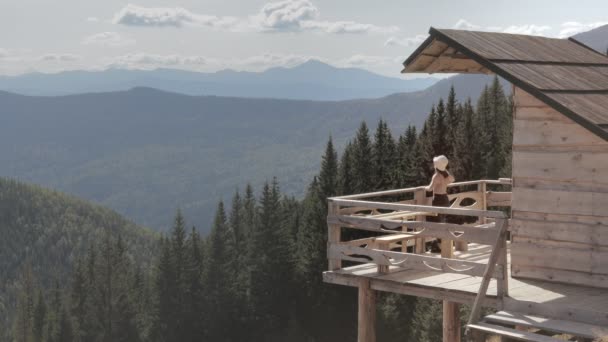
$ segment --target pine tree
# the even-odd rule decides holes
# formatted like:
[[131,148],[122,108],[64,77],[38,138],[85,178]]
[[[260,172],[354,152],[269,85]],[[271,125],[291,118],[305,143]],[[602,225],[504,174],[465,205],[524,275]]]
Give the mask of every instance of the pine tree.
[[394,186],[398,188],[402,188],[410,186],[412,184],[416,166],[414,158],[414,150],[416,143],[417,135],[415,126],[409,125],[404,134],[400,135],[397,146],[397,161],[394,172],[395,176]]
[[362,122],[358,130],[353,144],[352,155],[352,165],[353,189],[355,193],[363,193],[373,191],[374,187],[373,180],[374,171],[373,162],[373,154],[372,145],[369,134],[369,131],[365,122]]
[[233,332],[230,328],[230,320],[233,314],[235,314],[232,292],[233,281],[232,277],[235,273],[235,262],[234,258],[236,254],[234,242],[234,236],[228,224],[223,202],[219,201],[212,229],[208,239],[206,261],[207,259],[207,267],[205,277],[205,289],[207,300],[207,309],[214,314],[209,317],[208,327],[210,331],[208,338],[212,340],[228,340],[228,336]]
[[456,95],[455,90],[452,84],[447,100],[446,105],[446,125],[447,139],[446,139],[448,147],[446,154],[449,157],[455,157],[455,147],[458,135],[458,131],[459,123],[461,118],[458,110],[459,104],[456,99]]
[[372,150],[373,154],[372,162],[374,167],[373,182],[373,190],[384,190],[392,188],[394,184],[394,174],[396,157],[396,148],[394,140],[386,122],[385,120],[380,119],[376,131]]
[[461,119],[456,130],[457,134],[456,137],[454,153],[454,160],[452,169],[457,179],[464,181],[473,179],[474,175],[474,168],[480,166],[479,164],[475,165],[475,156],[479,154],[478,151],[479,147],[476,138],[479,130],[474,125],[474,111],[469,97],[463,106],[459,106],[459,111]]
[[176,306],[175,293],[177,286],[173,272],[174,272],[172,258],[173,260],[171,245],[168,239],[163,236],[160,242],[160,254],[157,269],[157,273],[155,285],[157,296],[156,304],[157,306],[156,310],[157,314],[156,330],[154,333],[159,341],[175,341],[176,335],[175,308]]
[[325,154],[323,155],[321,163],[321,170],[319,174],[319,184],[322,198],[326,198],[337,195],[338,181],[338,155],[334,148],[331,135],[326,146]]
[[412,340],[422,342],[434,342],[442,340],[442,304],[440,301],[423,298],[417,298],[416,301],[413,317],[412,328]]
[[289,288],[292,268],[290,263],[288,234],[281,225],[281,208],[279,187],[275,178],[272,183],[264,185],[258,209],[257,221],[252,236],[250,275],[250,285],[251,301],[253,308],[253,323],[259,326],[259,330],[252,332],[263,340],[269,340],[278,339],[277,334],[283,333],[289,319],[288,304],[285,300],[289,295]]
[[204,339],[208,322],[205,309],[205,293],[203,285],[204,259],[204,253],[200,237],[195,227],[192,227],[188,238],[184,246],[185,250],[183,270],[184,291],[183,295],[184,301],[183,306],[179,309],[183,318],[180,326],[182,330],[180,336],[185,341],[198,341]]
[[73,319],[74,335],[74,341],[83,341],[82,337],[86,335],[86,331],[84,331],[86,324],[87,297],[89,292],[87,287],[85,270],[82,260],[78,260],[73,272],[71,288],[71,315]]
[[491,115],[491,103],[490,99],[489,88],[485,86],[478,100],[474,118],[474,125],[477,130],[477,146],[480,147],[476,149],[473,160],[473,165],[475,165],[473,172],[473,179],[485,179],[489,178],[488,162],[487,161],[492,155],[492,148],[491,144],[492,140],[492,134],[493,130],[490,119]]
[[35,282],[30,261],[28,259],[24,264],[19,281],[19,289],[17,303],[17,311],[13,334],[16,342],[28,342],[33,341],[33,326],[35,297]]
[[[64,303],[62,303],[59,310],[59,319],[57,337],[57,342],[73,342],[74,340],[73,329],[70,315],[65,307]],[[137,341],[136,339],[131,341]],[[114,341],[119,341],[118,339]]]
[[47,311],[46,302],[42,290],[39,289],[35,307],[34,311],[32,332],[33,340],[35,342],[43,342],[44,333],[45,329]]
[[338,194],[343,195],[351,194],[355,193],[355,189],[353,173],[353,155],[354,145],[349,142],[346,146],[344,150],[343,154],[340,160],[338,171]]
[[434,126],[432,139],[434,152],[433,153],[434,156],[443,155],[449,154],[450,148],[448,144],[448,134],[446,124],[447,119],[446,118],[445,106],[443,100],[444,99],[440,99],[436,108],[436,116],[434,122],[433,121]]

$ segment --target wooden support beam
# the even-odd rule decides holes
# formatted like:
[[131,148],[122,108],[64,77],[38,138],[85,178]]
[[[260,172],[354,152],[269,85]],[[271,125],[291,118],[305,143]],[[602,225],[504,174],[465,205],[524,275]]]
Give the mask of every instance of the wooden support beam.
[[[330,247],[332,243],[340,243],[341,239],[341,229],[340,225],[332,224],[328,224],[328,246],[327,250],[329,251],[329,247]],[[328,270],[332,271],[340,269],[342,266],[342,261],[339,259],[334,259],[328,258]],[[339,205],[330,200],[328,203],[328,215],[334,215],[338,213],[339,209]]]
[[461,328],[460,324],[459,311],[459,305],[456,303],[447,301],[443,301],[443,342],[460,342]]
[[375,342],[376,340],[375,328],[376,322],[376,292],[370,288],[370,280],[366,278],[362,278],[359,283],[358,302],[358,342]]
[[[443,342],[460,342],[460,336],[461,334],[460,329],[459,306],[457,303],[447,301],[443,301]],[[441,244],[441,258],[453,258],[453,244],[452,240],[442,239]]]

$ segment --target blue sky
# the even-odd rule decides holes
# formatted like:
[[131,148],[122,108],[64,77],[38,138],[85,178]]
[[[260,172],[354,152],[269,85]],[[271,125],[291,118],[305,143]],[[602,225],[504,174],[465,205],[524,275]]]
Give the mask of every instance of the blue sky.
[[257,71],[277,66],[294,66],[313,57],[339,67],[357,67],[400,78],[400,64],[426,36],[429,26],[533,34],[557,37],[564,37],[608,23],[608,0],[554,1],[500,1],[496,0],[474,1],[439,0],[435,1],[351,0],[285,0],[281,1],[235,0],[178,0],[174,1],[152,0],[139,1],[99,0],[1,0],[0,5],[0,74],[11,75],[34,71],[53,72],[64,70],[97,70],[114,67],[119,68],[150,69],[160,67],[204,71],[214,71],[226,68]]

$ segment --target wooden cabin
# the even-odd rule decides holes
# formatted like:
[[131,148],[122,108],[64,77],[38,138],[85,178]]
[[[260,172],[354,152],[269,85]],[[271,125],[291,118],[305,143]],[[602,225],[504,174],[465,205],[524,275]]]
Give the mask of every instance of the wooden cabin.
[[[328,228],[328,249],[329,269],[324,274],[324,282],[359,287],[359,342],[375,341],[375,292],[383,291],[443,300],[444,342],[460,341],[459,304],[472,305],[472,311],[467,327],[468,336],[484,342],[486,335],[496,335],[524,341],[559,341],[555,335],[568,334],[578,341],[588,341],[608,335],[608,57],[572,39],[560,39],[499,33],[436,29],[431,28],[429,37],[404,63],[404,73],[478,73],[498,75],[513,84],[513,158],[511,179],[482,180],[452,184],[451,208],[432,207],[423,188],[402,189],[330,198],[329,203]],[[426,218],[440,214],[467,217],[466,224],[426,222]],[[377,236],[349,241],[347,230],[373,231]],[[429,240],[441,238],[441,254],[429,253],[425,247]],[[494,308],[497,312],[482,318],[480,313],[483,307]]]

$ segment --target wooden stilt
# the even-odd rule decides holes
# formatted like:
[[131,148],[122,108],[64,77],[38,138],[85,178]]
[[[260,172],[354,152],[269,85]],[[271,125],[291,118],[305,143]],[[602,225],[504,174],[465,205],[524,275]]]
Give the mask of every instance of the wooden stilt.
[[453,302],[443,301],[443,342],[460,342],[460,328],[459,309],[458,304]]
[[[460,324],[459,305],[453,302],[445,301],[443,303],[443,342],[460,342],[461,329]],[[453,258],[453,241],[443,239],[441,242],[441,256],[444,258]]]
[[359,286],[358,302],[359,306],[358,309],[358,342],[375,342],[376,340],[375,328],[376,318],[376,292],[370,288],[370,283],[369,279],[361,279]]

